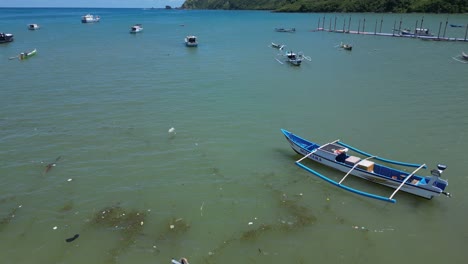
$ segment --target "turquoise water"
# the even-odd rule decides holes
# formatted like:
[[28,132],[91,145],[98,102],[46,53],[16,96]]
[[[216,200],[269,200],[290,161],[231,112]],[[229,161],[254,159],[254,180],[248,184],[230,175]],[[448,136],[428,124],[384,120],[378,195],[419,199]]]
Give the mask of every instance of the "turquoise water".
[[[0,30],[15,34],[15,42],[0,45],[1,76],[0,101],[0,250],[0,263],[168,263],[171,258],[187,257],[191,263],[440,263],[449,259],[453,263],[463,263],[468,256],[465,246],[468,241],[466,189],[468,178],[464,167],[467,147],[468,115],[467,65],[451,59],[468,50],[468,43],[423,41],[414,39],[313,32],[323,14],[280,14],[267,12],[112,9],[0,9]],[[397,160],[427,164],[431,170],[440,162],[449,166],[443,177],[448,179],[452,199],[443,196],[428,200],[401,193],[396,196],[397,204],[389,204],[357,196],[333,187],[293,165],[298,158],[286,142],[279,129],[284,128],[319,143],[340,139],[370,153]],[[366,31],[374,31],[375,21],[383,20],[382,32],[391,32],[395,22],[403,19],[403,27],[413,27],[422,15],[376,14],[353,14],[351,29],[357,30],[359,19],[367,19]],[[312,59],[297,67],[277,63],[277,50],[268,47],[271,42],[286,44],[288,49],[303,52]],[[392,190],[350,178],[349,185],[383,195],[390,195]],[[437,34],[441,22],[445,25],[447,15],[426,15],[423,24]],[[101,23],[81,25],[80,17],[87,13],[101,15]],[[191,34],[198,35],[199,48],[185,48],[183,38]],[[36,47],[38,55],[25,61],[9,58]],[[449,23],[468,24],[468,15],[449,15]],[[343,174],[309,163],[323,174],[339,179]],[[465,29],[447,28],[446,36],[464,38]],[[145,30],[139,34],[129,34],[130,25],[142,23]],[[353,43],[352,53],[336,49],[340,42]],[[296,27],[296,33],[276,33],[274,27]],[[337,25],[348,23],[349,15],[339,14]],[[41,30],[29,31],[25,26],[30,23],[40,24]],[[46,165],[57,160],[56,165],[46,172]],[[325,26],[334,19],[335,15],[327,15]],[[74,242],[64,242],[76,234],[80,235]]]

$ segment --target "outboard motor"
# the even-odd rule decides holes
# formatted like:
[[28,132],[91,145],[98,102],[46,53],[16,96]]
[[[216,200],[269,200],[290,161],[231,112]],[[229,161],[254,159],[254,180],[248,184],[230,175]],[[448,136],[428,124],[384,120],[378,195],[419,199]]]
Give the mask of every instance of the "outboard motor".
[[436,169],[431,170],[431,175],[438,177],[440,177],[443,172],[447,167],[447,166],[442,164],[438,164]]

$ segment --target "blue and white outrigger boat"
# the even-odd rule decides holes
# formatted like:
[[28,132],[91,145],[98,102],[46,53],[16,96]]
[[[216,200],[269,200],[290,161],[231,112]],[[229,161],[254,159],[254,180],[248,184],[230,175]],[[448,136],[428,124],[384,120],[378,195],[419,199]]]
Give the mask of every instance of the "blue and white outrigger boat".
[[[281,130],[294,151],[303,156],[303,157],[295,162],[300,167],[326,181],[336,186],[351,192],[368,197],[393,203],[397,202],[393,198],[399,190],[429,199],[442,194],[450,197],[450,193],[444,192],[449,183],[440,177],[446,166],[439,164],[437,169],[431,170],[431,176],[420,176],[415,174],[422,168],[426,168],[426,164],[415,164],[396,161],[386,159],[372,155],[346,144],[338,140],[321,145],[315,143],[304,139],[286,130],[282,129]],[[381,196],[358,190],[342,184],[349,174],[373,182],[393,188],[394,192],[388,197]],[[340,181],[335,181],[325,176],[301,163],[306,158],[346,173]],[[384,163],[408,167],[415,167],[416,169],[410,173],[384,165]],[[354,152],[361,157],[349,155],[350,150]],[[373,160],[381,162],[380,163],[371,161]]]

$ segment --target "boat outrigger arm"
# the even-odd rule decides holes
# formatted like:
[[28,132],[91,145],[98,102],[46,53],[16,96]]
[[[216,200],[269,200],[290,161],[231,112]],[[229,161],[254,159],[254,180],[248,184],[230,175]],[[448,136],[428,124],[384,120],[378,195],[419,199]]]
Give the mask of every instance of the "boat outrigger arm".
[[[376,156],[370,154],[353,147],[342,142],[338,141],[336,143],[354,151],[368,157],[372,157],[377,160],[391,164],[392,164],[409,167],[419,167],[422,165],[420,164],[408,163],[397,161],[387,159]],[[426,169],[427,167],[424,163],[422,168]]]
[[[383,201],[392,203],[396,203],[396,199],[393,199],[394,195],[401,189],[406,182],[408,180],[419,170],[426,167],[425,163],[421,165],[409,175],[405,179],[391,195],[390,197],[381,196],[366,192],[361,191],[342,184],[342,183],[351,172],[353,170],[357,167],[358,164],[354,165],[339,182],[337,182],[302,164],[300,162],[309,156],[316,152],[314,150],[300,159],[295,162],[298,166],[313,174],[326,181],[338,187],[356,194],[375,199]],[[363,160],[373,159],[378,157],[374,156],[371,156]]]

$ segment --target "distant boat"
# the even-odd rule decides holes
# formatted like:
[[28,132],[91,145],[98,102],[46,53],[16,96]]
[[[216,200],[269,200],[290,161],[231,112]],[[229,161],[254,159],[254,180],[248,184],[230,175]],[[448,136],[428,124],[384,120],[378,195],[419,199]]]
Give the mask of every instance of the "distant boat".
[[130,32],[131,33],[137,33],[143,31],[143,28],[141,24],[135,24],[135,25],[131,27]]
[[90,14],[86,14],[88,15],[82,16],[81,22],[84,23],[91,23],[98,22],[100,21],[100,17],[99,16],[95,16]]
[[198,45],[197,37],[193,35],[192,35],[185,37],[185,45],[188,47],[197,47]]
[[271,47],[281,50],[285,47],[285,45],[273,43],[272,41],[271,46]]
[[450,27],[454,27],[461,28],[464,26],[462,25],[454,24],[450,24]]
[[24,52],[20,53],[18,57],[20,60],[24,60],[29,58],[35,55],[36,55],[37,51],[36,49],[33,50],[28,52]]
[[296,66],[300,66],[303,60],[302,56],[301,54],[297,54],[291,51],[287,52],[286,52],[285,56],[286,56],[288,62],[293,65]]
[[296,29],[294,28],[275,28],[275,31],[278,32],[288,32],[292,33],[296,31]]
[[38,24],[28,24],[28,26],[27,26],[29,30],[36,30],[40,28]]
[[4,43],[11,42],[14,40],[13,35],[14,34],[6,33],[0,33],[0,43]]
[[416,28],[415,31],[413,31],[410,29],[404,29],[400,31],[400,35],[405,36],[432,36],[434,35],[430,33],[428,29],[420,28]]
[[462,55],[461,55],[463,59],[468,60],[468,54],[467,54],[463,52],[462,51]]
[[345,44],[341,43],[340,46],[340,48],[344,48],[342,49],[350,51],[352,50],[352,45],[349,44]]

